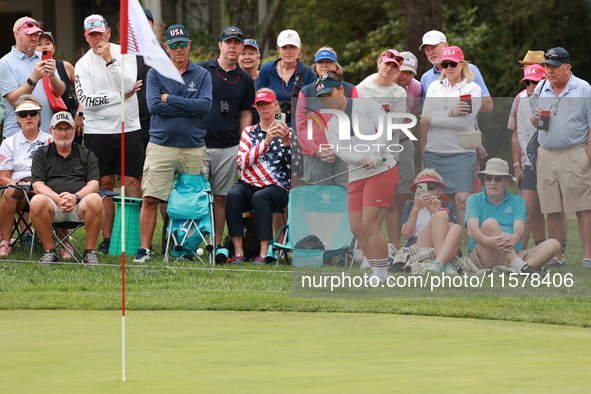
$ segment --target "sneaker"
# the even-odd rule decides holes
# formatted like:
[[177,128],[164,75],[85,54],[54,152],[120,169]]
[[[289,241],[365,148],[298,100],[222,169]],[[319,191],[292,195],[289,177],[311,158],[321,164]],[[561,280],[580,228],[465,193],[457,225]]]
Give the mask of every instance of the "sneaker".
[[368,260],[364,255],[362,258],[362,260],[360,266],[361,269],[370,269],[371,267]]
[[393,260],[397,253],[397,249],[395,248],[393,244],[389,243],[388,244],[388,257]]
[[444,267],[443,272],[447,275],[451,276],[454,275],[454,276],[459,274],[458,273],[454,268],[452,264],[448,262],[448,263],[444,265]]
[[265,257],[261,257],[260,255],[256,257],[255,258],[252,262],[253,265],[261,265],[265,264]]
[[133,261],[135,263],[144,263],[151,260],[151,252],[149,249],[145,248],[139,248],[136,256]]
[[104,238],[101,244],[98,246],[97,251],[103,254],[108,254],[109,252],[110,245],[111,239],[109,238]]
[[562,261],[558,260],[558,259],[554,257],[545,265],[548,267],[563,267],[565,266],[565,262],[564,257]]
[[244,257],[240,255],[237,255],[232,258],[230,262],[232,264],[242,264],[244,261]]
[[523,273],[527,273],[531,275],[536,274],[540,275],[541,278],[545,277],[547,273],[546,272],[543,268],[540,270],[537,269],[533,267],[528,264],[526,264],[526,265],[522,267],[521,272]]
[[444,272],[444,267],[442,263],[438,261],[433,261],[429,266],[425,268],[425,273],[438,274],[440,274]]
[[589,258],[584,258],[582,262],[582,267],[585,268],[591,269],[591,259]]
[[11,251],[10,241],[4,241],[0,242],[0,257],[5,257],[9,255],[10,255]]
[[82,260],[83,264],[88,267],[89,266],[95,266],[99,265],[98,255],[98,251],[94,250],[85,250]]
[[55,249],[51,249],[49,250],[45,250],[43,257],[39,260],[40,265],[41,264],[50,264],[55,263],[59,261],[59,256]]

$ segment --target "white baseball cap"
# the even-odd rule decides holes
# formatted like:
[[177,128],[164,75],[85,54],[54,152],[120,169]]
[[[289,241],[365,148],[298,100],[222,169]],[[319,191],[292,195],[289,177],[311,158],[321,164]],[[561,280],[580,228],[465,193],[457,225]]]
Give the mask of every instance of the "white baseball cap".
[[446,36],[441,32],[436,30],[432,30],[426,33],[425,33],[422,39],[422,44],[419,48],[420,51],[423,50],[424,45],[438,45],[436,44],[447,42]]
[[278,47],[282,47],[286,45],[293,45],[297,47],[301,47],[301,41],[298,33],[294,30],[284,30],[278,35],[277,40],[277,45]]

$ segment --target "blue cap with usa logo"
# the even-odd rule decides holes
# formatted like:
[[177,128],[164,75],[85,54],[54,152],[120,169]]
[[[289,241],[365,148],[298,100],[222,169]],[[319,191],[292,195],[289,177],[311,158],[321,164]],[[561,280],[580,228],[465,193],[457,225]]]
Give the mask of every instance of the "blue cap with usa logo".
[[182,25],[176,24],[170,26],[167,30],[165,34],[165,39],[167,44],[172,44],[182,42],[189,42],[189,37],[186,28]]

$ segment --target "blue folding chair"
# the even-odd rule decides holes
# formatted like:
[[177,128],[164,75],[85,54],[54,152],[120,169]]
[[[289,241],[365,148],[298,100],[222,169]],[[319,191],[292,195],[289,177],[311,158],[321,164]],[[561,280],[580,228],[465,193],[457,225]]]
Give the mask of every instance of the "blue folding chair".
[[[346,266],[350,265],[354,254],[355,240],[350,228],[347,210],[347,190],[339,186],[312,185],[297,187],[291,190],[288,205],[288,224],[278,232],[274,246],[278,261],[291,251],[292,257],[292,266],[297,267],[311,266],[320,267],[325,260],[338,256],[342,256]],[[297,243],[311,236],[316,236],[321,241],[323,249],[318,248],[310,249],[296,247]]]

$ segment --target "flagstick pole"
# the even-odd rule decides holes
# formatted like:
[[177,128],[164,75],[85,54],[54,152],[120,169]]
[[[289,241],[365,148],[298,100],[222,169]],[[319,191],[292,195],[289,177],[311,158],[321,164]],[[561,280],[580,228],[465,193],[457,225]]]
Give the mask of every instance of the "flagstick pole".
[[127,53],[128,45],[128,0],[121,0],[120,9],[120,41],[122,58],[121,65],[121,259],[122,281],[122,381],[126,382],[126,371],[125,318],[125,227],[125,207],[126,203],[125,196],[125,134],[124,130],[125,108],[125,54]]

